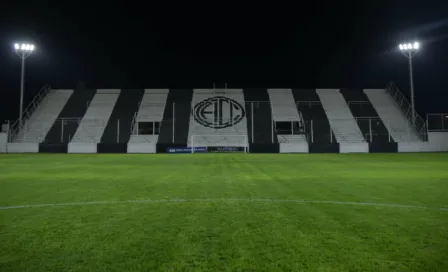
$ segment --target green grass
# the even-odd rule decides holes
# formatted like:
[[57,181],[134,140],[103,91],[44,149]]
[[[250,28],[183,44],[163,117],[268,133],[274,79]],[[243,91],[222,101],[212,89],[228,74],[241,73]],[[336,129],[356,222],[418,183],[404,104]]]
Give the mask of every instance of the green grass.
[[[192,201],[127,203],[123,202],[82,205],[32,207],[13,209],[0,209],[0,271],[269,271],[448,271],[448,211],[439,208],[448,208],[448,154],[435,154],[291,155],[220,154],[170,155],[4,155],[0,156],[0,207],[8,206],[101,201],[183,199]],[[285,200],[306,200],[398,204],[429,207],[423,208],[270,201],[266,199]]]

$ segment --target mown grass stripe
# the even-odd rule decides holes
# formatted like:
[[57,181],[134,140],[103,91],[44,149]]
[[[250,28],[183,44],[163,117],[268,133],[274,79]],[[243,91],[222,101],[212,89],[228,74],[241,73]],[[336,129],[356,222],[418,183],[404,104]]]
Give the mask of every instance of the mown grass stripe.
[[31,204],[11,206],[0,206],[0,210],[20,209],[27,208],[55,207],[60,206],[89,205],[112,204],[142,203],[165,203],[188,202],[254,202],[263,202],[286,203],[308,203],[323,204],[346,205],[368,206],[387,207],[421,209],[431,209],[435,210],[448,211],[448,208],[442,207],[433,207],[412,205],[400,204],[379,203],[365,202],[350,202],[338,201],[316,200],[285,199],[269,199],[265,198],[251,199],[236,198],[224,199],[209,199],[206,198],[202,199],[150,199],[134,200],[112,201],[100,201],[78,202],[58,203],[36,204]]

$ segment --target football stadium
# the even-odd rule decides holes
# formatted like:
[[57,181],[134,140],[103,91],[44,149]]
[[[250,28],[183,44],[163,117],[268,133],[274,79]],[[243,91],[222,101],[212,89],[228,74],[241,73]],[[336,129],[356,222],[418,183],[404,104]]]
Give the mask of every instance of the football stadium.
[[0,172],[0,271],[448,271],[448,153],[448,114],[419,115],[398,88],[392,83],[381,89],[90,89],[82,87],[74,89],[55,89],[45,85],[24,110],[21,119],[4,125],[0,138]]

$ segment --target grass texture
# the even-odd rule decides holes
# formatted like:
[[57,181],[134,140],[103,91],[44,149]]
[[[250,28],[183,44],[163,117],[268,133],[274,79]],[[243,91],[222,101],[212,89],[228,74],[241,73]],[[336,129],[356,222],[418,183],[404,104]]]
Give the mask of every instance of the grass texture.
[[[0,271],[282,271],[448,271],[448,154],[278,154],[272,155],[240,154],[74,155],[33,154],[29,155],[0,155]],[[49,206],[33,206],[5,209],[12,206],[75,203],[71,205]],[[379,206],[374,204],[408,205],[413,207]],[[303,200],[328,202],[298,202]]]

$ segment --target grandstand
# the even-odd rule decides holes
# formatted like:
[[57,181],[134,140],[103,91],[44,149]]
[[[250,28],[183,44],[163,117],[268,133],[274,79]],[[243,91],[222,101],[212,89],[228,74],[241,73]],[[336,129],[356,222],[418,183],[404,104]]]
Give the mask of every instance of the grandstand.
[[[33,154],[0,154],[0,271],[447,271],[448,234],[447,155],[436,153],[399,154],[395,152],[448,151],[447,137],[448,119],[446,114],[427,115],[426,123],[420,116],[413,122],[409,103],[393,84],[384,89],[100,89],[58,90],[44,87],[25,110],[23,126],[14,121],[0,133],[0,153],[37,153]],[[195,155],[149,154],[154,153],[197,153],[201,152],[296,153],[290,154],[214,154]]]
[[228,150],[256,153],[353,153],[442,151],[447,149],[440,135],[428,133],[426,122],[416,113],[417,118],[413,122],[410,104],[394,84],[390,84],[384,89],[367,89],[361,90],[339,89],[102,89],[95,90],[89,89],[64,90],[43,88],[24,112],[25,120],[21,128],[18,121],[10,124],[4,150],[10,153],[164,153],[171,148],[186,149],[193,147],[203,147],[207,150]]

